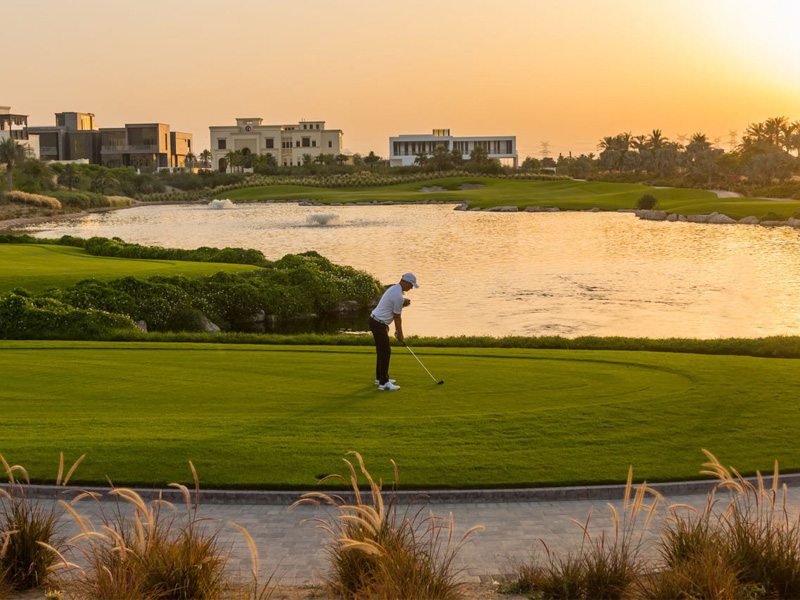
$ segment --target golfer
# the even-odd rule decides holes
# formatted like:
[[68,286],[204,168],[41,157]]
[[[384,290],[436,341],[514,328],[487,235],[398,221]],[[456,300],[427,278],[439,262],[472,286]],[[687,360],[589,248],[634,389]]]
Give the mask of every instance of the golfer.
[[404,306],[408,304],[411,300],[405,300],[403,294],[413,288],[419,288],[415,275],[411,273],[405,273],[397,284],[392,285],[385,291],[378,304],[371,314],[369,319],[370,329],[374,337],[377,357],[375,382],[381,390],[391,391],[400,389],[393,379],[389,379],[389,367],[391,352],[389,336],[389,327],[393,321],[395,325],[395,336],[400,342],[404,341],[401,313]]

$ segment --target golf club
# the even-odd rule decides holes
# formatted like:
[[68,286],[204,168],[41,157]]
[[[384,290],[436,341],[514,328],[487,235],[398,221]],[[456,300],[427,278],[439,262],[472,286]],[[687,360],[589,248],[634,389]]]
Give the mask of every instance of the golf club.
[[404,341],[403,343],[406,348],[417,361],[433,380],[437,385],[444,385],[444,380],[436,380],[436,379],[417,356]]

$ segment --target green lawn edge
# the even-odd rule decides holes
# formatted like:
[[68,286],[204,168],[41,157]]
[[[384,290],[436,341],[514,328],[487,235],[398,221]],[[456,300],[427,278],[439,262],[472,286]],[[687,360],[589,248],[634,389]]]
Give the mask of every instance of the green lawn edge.
[[[665,482],[700,478],[701,449],[706,447],[745,474],[767,470],[778,457],[785,473],[800,469],[800,453],[791,442],[800,414],[795,402],[794,361],[734,356],[712,356],[623,352],[510,349],[418,348],[427,365],[447,381],[446,386],[433,386],[411,357],[399,352],[392,364],[406,387],[399,395],[377,392],[367,377],[374,364],[370,347],[284,347],[41,341],[0,343],[0,361],[16,361],[2,393],[7,431],[1,450],[9,460],[29,467],[33,482],[52,483],[59,449],[72,461],[83,451],[90,454],[74,482],[79,485],[102,484],[106,474],[117,484],[158,487],[172,481],[189,481],[188,460],[195,462],[205,488],[297,490],[317,489],[316,476],[342,471],[341,459],[348,450],[361,451],[375,475],[390,479],[389,458],[399,460],[402,489],[490,489],[622,484],[631,463],[638,477]],[[325,388],[308,385],[311,365]],[[105,408],[101,415],[86,411],[99,401]],[[132,364],[150,375],[150,381],[129,370]],[[164,399],[169,387],[179,392],[169,404]],[[73,371],[79,365],[92,377]]]
[[[658,199],[658,209],[682,215],[720,213],[739,219],[749,216],[761,217],[772,211],[787,217],[800,210],[800,200],[782,201],[743,197],[737,198],[718,198],[713,191],[690,188],[661,188],[638,184],[570,180],[548,181],[520,181],[496,179],[487,177],[452,177],[384,186],[357,188],[327,188],[307,186],[283,185],[243,188],[212,194],[212,198],[226,198],[236,202],[250,202],[280,200],[313,201],[321,204],[369,202],[415,202],[442,201],[456,204],[467,203],[469,207],[486,208],[501,206],[515,206],[522,209],[532,206],[558,208],[562,210],[589,210],[596,208],[606,211],[634,208],[637,200],[644,194],[651,194]],[[458,189],[461,184],[479,184],[484,187],[474,189]],[[435,185],[447,191],[426,192],[421,189]]]

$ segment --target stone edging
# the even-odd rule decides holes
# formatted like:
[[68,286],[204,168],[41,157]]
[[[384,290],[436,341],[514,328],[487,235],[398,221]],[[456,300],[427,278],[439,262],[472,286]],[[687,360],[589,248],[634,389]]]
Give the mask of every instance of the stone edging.
[[[625,486],[620,484],[610,485],[555,487],[539,488],[456,490],[402,490],[395,494],[402,504],[425,502],[433,504],[454,503],[542,502],[588,500],[617,500],[623,498]],[[288,505],[299,499],[306,491],[230,490],[205,490],[201,488],[200,502],[206,504],[255,505]],[[716,484],[716,480],[693,480],[687,481],[648,484],[651,488],[666,496],[709,493]],[[60,487],[49,485],[24,486],[28,497],[49,498],[68,497],[83,491],[105,494],[109,488],[103,487]],[[133,488],[146,500],[162,499],[175,503],[182,503],[184,499],[182,493],[176,489]],[[779,482],[790,487],[800,486],[800,474],[780,475]],[[350,501],[353,495],[347,492],[332,492]],[[765,486],[771,486],[771,476],[764,476]],[[755,483],[756,477],[749,477],[745,480]],[[0,489],[8,489],[8,484],[1,484]]]

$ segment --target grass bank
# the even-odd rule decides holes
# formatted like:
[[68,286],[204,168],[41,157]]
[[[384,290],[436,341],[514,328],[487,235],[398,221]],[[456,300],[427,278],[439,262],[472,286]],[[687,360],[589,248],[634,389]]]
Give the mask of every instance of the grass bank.
[[158,275],[182,275],[190,277],[209,275],[219,272],[241,272],[258,268],[247,265],[193,262],[173,260],[125,259],[90,255],[83,249],[56,245],[0,244],[0,293],[18,287],[37,292],[52,287],[66,287],[87,278],[110,279],[128,276],[146,277]]
[[[194,460],[206,487],[314,488],[316,476],[337,471],[342,453],[358,448],[373,465],[387,465],[390,458],[397,460],[405,487],[491,487],[624,482],[628,464],[636,464],[637,475],[650,481],[695,478],[701,447],[713,447],[723,461],[747,472],[769,469],[778,457],[784,470],[800,469],[800,450],[794,442],[800,419],[795,361],[735,356],[561,350],[419,348],[421,358],[446,385],[436,386],[405,351],[396,350],[391,371],[403,388],[399,393],[378,392],[373,384],[374,351],[365,347],[275,346],[151,343],[3,342],[0,351],[4,431],[2,451],[10,461],[25,464],[35,480],[51,482],[60,449],[70,458],[89,453],[79,471],[77,483],[101,483],[108,474],[118,484],[162,485],[184,477],[186,460]],[[388,471],[372,474],[392,478]]]
[[[751,215],[760,217],[774,211],[789,216],[800,209],[800,201],[780,202],[749,198],[718,198],[715,193],[705,190],[682,188],[659,189],[639,184],[594,182],[568,180],[552,181],[517,181],[477,177],[440,179],[368,188],[329,188],[285,185],[247,188],[218,193],[213,197],[230,199],[235,202],[275,200],[312,200],[322,203],[391,202],[414,202],[430,200],[461,202],[468,202],[470,207],[516,206],[522,208],[530,206],[556,207],[567,210],[586,210],[594,208],[605,210],[629,209],[634,207],[637,199],[647,193],[657,197],[659,209],[680,214],[707,214],[719,212],[738,219]],[[423,192],[422,187],[442,187],[447,191]],[[479,184],[483,187],[473,189],[459,189],[462,184]]]

